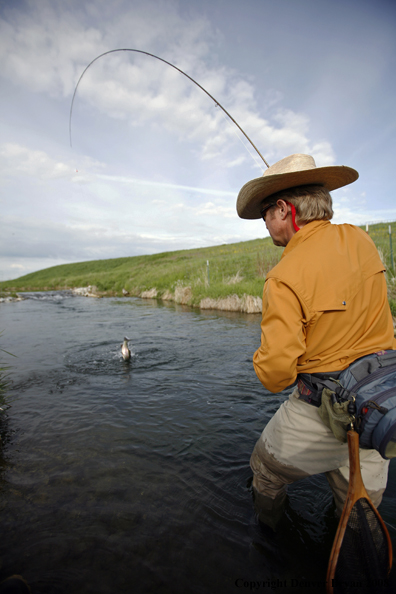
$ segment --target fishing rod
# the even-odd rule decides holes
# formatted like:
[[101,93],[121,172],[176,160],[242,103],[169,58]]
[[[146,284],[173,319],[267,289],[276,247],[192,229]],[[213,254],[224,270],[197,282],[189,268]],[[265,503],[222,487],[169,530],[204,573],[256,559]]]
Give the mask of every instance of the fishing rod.
[[170,66],[185,76],[203,91],[215,102],[216,106],[220,107],[223,111],[239,129],[269,169],[269,165],[251,140],[236,121],[229,113],[206,89],[190,76],[178,67],[166,60],[153,54],[142,50],[127,48],[121,48],[119,49],[109,50],[99,55],[88,64],[82,73],[75,88],[71,104],[69,119],[69,131],[70,145],[72,148],[72,139],[71,126],[73,106],[78,87],[84,75],[90,66],[100,58],[106,55],[117,52],[135,52],[149,56],[157,59]]

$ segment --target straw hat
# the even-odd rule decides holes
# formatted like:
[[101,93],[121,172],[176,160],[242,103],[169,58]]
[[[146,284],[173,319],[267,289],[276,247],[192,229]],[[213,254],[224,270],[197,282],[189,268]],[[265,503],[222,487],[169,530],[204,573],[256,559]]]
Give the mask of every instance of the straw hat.
[[331,191],[354,182],[359,176],[358,172],[350,167],[340,166],[317,167],[312,156],[303,154],[294,154],[279,161],[267,169],[260,178],[253,179],[245,184],[240,191],[237,200],[237,210],[239,217],[247,219],[257,219],[261,217],[260,213],[261,205],[264,199],[279,191],[298,186],[309,184],[322,185]]

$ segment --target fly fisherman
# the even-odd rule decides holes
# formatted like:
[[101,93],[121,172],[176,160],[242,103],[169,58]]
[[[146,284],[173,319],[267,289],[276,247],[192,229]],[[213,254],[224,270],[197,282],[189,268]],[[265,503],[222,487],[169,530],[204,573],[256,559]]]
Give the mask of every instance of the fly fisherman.
[[[359,177],[354,169],[343,166],[316,167],[314,159],[310,155],[296,154],[285,158],[268,168],[262,176],[245,184],[238,195],[237,212],[241,218],[252,219],[263,218],[274,244],[285,248],[280,261],[268,274],[264,286],[261,343],[253,358],[255,372],[264,386],[273,393],[279,392],[298,380],[297,386],[266,426],[255,446],[250,462],[253,473],[253,489],[255,509],[261,522],[274,528],[282,513],[286,497],[286,485],[310,475],[324,472],[333,492],[337,513],[341,514],[348,487],[349,468],[348,445],[340,442],[323,422],[319,412],[320,399],[313,400],[298,374],[329,374],[332,378],[358,358],[381,350],[396,349],[392,319],[388,302],[384,267],[373,242],[363,230],[349,224],[335,225],[330,223],[333,213],[330,192],[353,182]],[[362,475],[366,489],[375,506],[379,505],[386,486],[389,463],[376,450],[360,451]]]

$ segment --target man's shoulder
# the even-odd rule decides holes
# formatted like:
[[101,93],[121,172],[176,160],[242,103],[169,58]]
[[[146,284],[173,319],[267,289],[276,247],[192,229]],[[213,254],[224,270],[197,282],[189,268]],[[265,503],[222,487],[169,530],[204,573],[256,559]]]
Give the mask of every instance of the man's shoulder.
[[370,273],[379,270],[382,264],[377,250],[374,243],[367,233],[357,226],[350,224],[331,224],[327,222],[323,225],[307,225],[302,229],[303,233],[300,237],[294,236],[294,245],[287,246],[279,263],[268,273],[267,278],[276,278],[284,282],[293,284],[303,278],[307,281],[313,277],[321,277],[326,276],[326,271],[333,276],[338,276],[337,271],[352,269],[370,269]]

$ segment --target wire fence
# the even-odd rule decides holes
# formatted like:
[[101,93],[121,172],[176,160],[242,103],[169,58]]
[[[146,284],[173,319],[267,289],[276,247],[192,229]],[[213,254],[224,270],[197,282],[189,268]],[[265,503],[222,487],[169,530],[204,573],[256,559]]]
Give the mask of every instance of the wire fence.
[[[384,257],[389,263],[390,267],[394,270],[394,256],[393,249],[392,234],[396,232],[396,222],[391,220],[372,221],[365,224],[366,231],[372,238],[378,247],[382,252]],[[388,229],[385,229],[387,225]]]
[[369,221],[365,223],[366,227],[368,225],[370,226],[378,224],[396,224],[396,222],[394,219],[390,219],[388,220],[375,220]]

